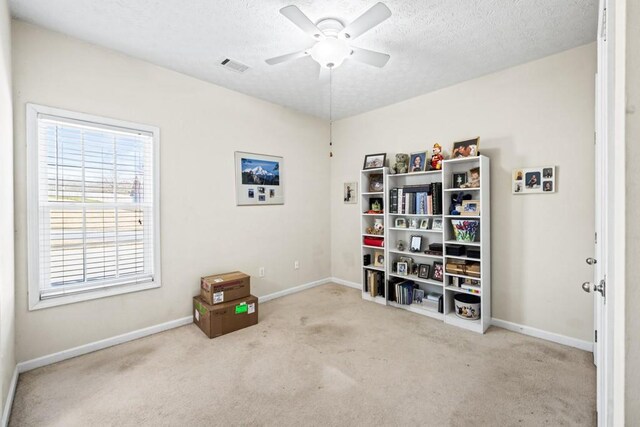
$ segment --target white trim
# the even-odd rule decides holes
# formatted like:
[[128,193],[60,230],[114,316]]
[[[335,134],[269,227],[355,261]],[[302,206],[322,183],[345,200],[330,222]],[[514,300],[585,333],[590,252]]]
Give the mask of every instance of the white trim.
[[[119,335],[58,352],[23,362],[17,363],[17,371],[21,373],[96,351],[151,335],[178,327],[190,324],[193,320],[191,316],[182,318]],[[259,302],[261,303],[284,296],[295,293],[321,285],[330,283],[334,280],[330,278],[326,278],[317,281],[311,282],[259,297]]]
[[[98,116],[30,103],[26,103],[27,179],[27,237],[28,249],[28,307],[29,311],[133,292],[162,287],[161,262],[160,209],[160,131],[159,127]],[[112,127],[130,129],[148,133],[152,136],[153,176],[153,206],[152,210],[153,220],[153,267],[154,281],[124,285],[110,288],[106,287],[80,293],[67,295],[43,300],[40,294],[39,209],[39,160],[38,115],[47,115],[85,122],[108,128]]]
[[326,278],[311,282],[307,283],[297,286],[289,288],[266,295],[259,297],[258,299],[260,303],[266,302],[270,300],[278,298],[295,293],[318,286],[332,282],[330,278]]
[[593,352],[593,343],[591,342],[578,339],[547,331],[524,325],[522,325],[500,319],[492,318],[491,321],[491,325],[530,336],[542,339],[564,345],[580,349],[589,352]]
[[75,357],[141,338],[178,327],[190,324],[193,320],[192,315],[160,324],[137,330],[116,336],[55,353],[27,361],[18,363],[17,367],[19,373],[25,372]]
[[18,367],[16,366],[13,373],[9,386],[7,395],[6,400],[4,404],[2,415],[1,426],[6,427],[8,424],[14,399],[17,386],[18,378],[19,374]]
[[356,289],[361,290],[362,288],[361,284],[334,277],[332,277],[331,279],[330,277],[330,282]]

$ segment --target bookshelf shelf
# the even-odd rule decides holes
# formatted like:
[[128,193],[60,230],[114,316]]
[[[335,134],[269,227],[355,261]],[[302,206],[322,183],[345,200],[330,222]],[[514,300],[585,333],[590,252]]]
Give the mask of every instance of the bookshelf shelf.
[[462,278],[463,279],[476,280],[480,282],[481,280],[481,278],[464,275],[449,273],[444,272],[446,276]]
[[444,289],[448,291],[449,291],[468,294],[473,295],[481,296],[481,293],[477,293],[469,291],[465,289],[453,286],[446,286]]
[[403,279],[412,280],[412,281],[427,284],[429,285],[442,287],[444,282],[440,282],[430,279],[418,278],[420,277],[413,275],[401,275],[394,273],[388,273],[389,276]]
[[441,260],[443,259],[443,256],[433,255],[421,253],[413,253],[409,251],[402,251],[389,249],[388,252],[393,254],[397,254],[405,256],[417,257],[430,258]]
[[[385,226],[383,235],[376,235],[384,239],[385,247],[380,247],[361,244],[362,257],[384,251],[384,267],[362,266],[362,298],[371,301],[439,320],[445,323],[483,334],[488,327],[491,318],[490,221],[490,164],[486,155],[442,161],[442,170],[417,172],[401,174],[390,174],[387,168],[360,171],[360,188],[369,189],[370,174],[383,174],[384,192],[361,192],[361,234],[366,233],[366,229],[382,219]],[[451,195],[455,192],[463,192],[480,201],[481,213],[476,216],[448,215]],[[481,317],[477,320],[469,320],[458,317],[455,313],[454,298],[458,293],[479,296]],[[460,242],[455,239],[451,219],[480,220],[477,242]],[[407,267],[429,265],[431,274],[434,268],[442,268],[443,282],[421,278],[414,274],[401,275],[395,272],[401,257],[409,258]],[[480,264],[480,277],[446,273],[446,261],[451,261]],[[471,169],[479,168],[480,188],[453,188],[453,174],[467,173],[469,179]],[[395,220],[402,216],[408,221],[428,219],[430,224],[438,220],[443,224],[441,229],[427,229],[395,227]],[[368,214],[370,197],[382,197],[384,214]],[[366,280],[371,280],[370,273],[382,274],[382,290],[376,285],[377,295],[373,296]],[[397,292],[401,301],[411,300],[411,285],[416,298],[416,290],[424,292],[423,303],[400,304],[394,299]],[[475,250],[471,257],[464,252],[460,255],[446,255],[448,246],[462,246],[467,251]],[[412,235],[422,237],[420,252],[408,251]],[[464,283],[470,284],[471,279],[481,293],[470,292],[457,285]],[[426,299],[426,293],[440,293],[440,304]],[[432,255],[422,252],[427,249],[442,251],[444,255]],[[403,251],[395,249],[399,240],[403,241],[407,250]],[[375,236],[362,234],[362,238]]]

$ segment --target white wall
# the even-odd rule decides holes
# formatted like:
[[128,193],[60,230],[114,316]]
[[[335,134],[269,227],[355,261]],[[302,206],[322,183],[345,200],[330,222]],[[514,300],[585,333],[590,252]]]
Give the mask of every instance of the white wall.
[[[98,47],[18,21],[13,21],[13,35],[16,220],[16,289],[17,359],[21,361],[190,315],[192,296],[199,292],[199,276],[238,269],[252,275],[252,292],[258,296],[328,277],[330,273],[328,126],[326,122]],[[161,222],[163,285],[158,289],[31,312],[27,311],[25,102],[34,103],[159,126],[161,130]],[[235,207],[234,150],[284,156],[285,206]],[[266,278],[256,278],[260,265],[266,267]],[[293,270],[294,260],[300,260],[300,270]]]
[[640,420],[640,405],[637,400],[640,394],[640,318],[637,313],[640,305],[640,289],[637,278],[637,261],[640,257],[640,225],[637,219],[638,211],[640,207],[640,175],[637,168],[640,163],[640,1],[627,1],[626,45],[626,95],[627,99],[626,132],[626,212],[627,218],[626,225],[626,260],[627,264],[626,273],[626,318],[625,322],[626,336],[625,348],[626,352],[625,372],[626,372],[625,408],[627,425],[632,425]]
[[[591,341],[593,332],[592,297],[581,290],[580,283],[591,279],[592,272],[583,259],[593,255],[594,218],[594,78],[596,67],[596,44],[590,44],[572,50],[466,82],[387,107],[336,122],[333,127],[334,155],[331,175],[332,197],[332,268],[334,277],[360,282],[359,213],[357,205],[344,205],[341,196],[344,182],[357,180],[365,153],[387,152],[391,159],[398,152],[429,150],[437,141],[450,152],[451,142],[480,135],[480,151],[491,158],[492,206],[492,303],[493,317],[584,340]],[[558,192],[550,195],[512,196],[510,186],[511,171],[516,167],[558,165]]]
[[0,413],[5,402],[15,366],[15,334],[14,311],[14,288],[13,193],[13,141],[11,83],[11,22],[6,0],[0,0],[0,237],[0,384]]

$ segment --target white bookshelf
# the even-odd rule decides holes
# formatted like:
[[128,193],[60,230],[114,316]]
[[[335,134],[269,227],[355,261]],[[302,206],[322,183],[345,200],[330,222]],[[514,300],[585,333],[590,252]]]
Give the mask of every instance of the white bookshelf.
[[[363,191],[360,197],[361,205],[361,255],[371,254],[372,260],[371,266],[362,266],[362,295],[364,299],[440,320],[452,325],[483,334],[489,326],[491,317],[490,222],[490,163],[486,155],[471,158],[444,160],[442,170],[401,174],[389,174],[387,168],[361,171],[360,187]],[[390,189],[414,185],[429,185],[435,182],[442,182],[442,214],[391,213]],[[413,281],[422,291],[443,294],[443,313],[438,312],[438,304],[425,299],[423,304],[400,304],[389,298],[389,281],[397,278]],[[455,294],[469,294],[481,297],[480,319],[468,320],[457,316],[454,309],[454,298]],[[451,196],[460,192],[471,195],[474,200],[480,200],[480,214],[472,216],[450,215]],[[480,221],[478,233],[474,242],[460,242],[455,239],[451,221],[456,219],[468,219]],[[412,258],[414,263],[430,265],[430,278],[425,278],[412,274],[403,275],[392,268],[401,256]],[[384,295],[373,297],[364,290],[367,269],[374,269],[385,273]],[[384,248],[363,245],[362,239],[367,236],[366,228],[373,224],[375,217],[384,219]],[[453,174],[465,172],[480,166],[480,188],[453,188]],[[446,267],[447,261],[480,263],[480,277],[473,277],[469,275],[448,273]],[[410,226],[410,219],[424,220],[440,219],[443,225],[441,230],[395,227],[396,218],[404,218]],[[369,186],[368,178],[371,173],[383,173],[384,192],[368,192]],[[464,255],[447,255],[447,248],[453,245],[480,250],[480,257],[471,257]],[[384,214],[367,214],[370,197],[383,197]],[[444,275],[442,283],[431,278],[434,262],[442,263]],[[479,294],[453,285],[454,278],[459,282],[474,280]],[[411,252],[409,247],[412,234],[422,236],[421,252]],[[431,243],[443,244],[443,255],[436,255],[423,253]],[[384,266],[373,267],[373,258],[376,250],[384,251]],[[398,239],[406,243],[403,251],[397,249]]]
[[[445,295],[444,305],[445,323],[482,333],[486,331],[490,324],[491,314],[491,262],[490,239],[490,159],[484,155],[470,158],[448,160],[443,163],[443,192],[448,201],[449,206],[451,197],[455,193],[471,194],[472,198],[480,201],[480,214],[469,216],[445,215],[444,239],[445,253],[445,267],[448,260],[454,262],[459,261],[480,263],[480,277],[473,277],[467,274],[460,274],[448,273],[445,268]],[[460,293],[480,296],[480,309],[481,317],[477,320],[469,320],[458,317],[454,310],[454,296]],[[468,219],[480,222],[475,242],[456,242],[451,221],[457,219]],[[454,188],[453,174],[466,172],[475,167],[480,167],[480,188]],[[474,280],[477,284],[476,293],[451,285],[453,279],[470,281]],[[453,245],[459,245],[465,247],[465,255],[447,255],[447,248]],[[470,248],[480,250],[480,257],[470,257],[466,255]]]
[[[364,237],[379,237],[383,238],[386,244],[387,225],[385,212],[387,208],[387,194],[386,194],[388,174],[388,167],[381,168],[362,170],[360,174],[360,187],[361,191],[360,196],[360,236],[361,254],[360,258],[362,285],[361,291],[363,299],[381,304],[386,305],[386,273],[387,257],[384,247],[380,247],[364,244]],[[384,285],[382,294],[373,296],[365,289],[368,271],[382,272]],[[383,178],[383,191],[370,191],[369,181],[371,174],[381,174]],[[371,198],[379,198],[383,200],[383,213],[368,213]],[[371,227],[375,224],[376,220],[382,220],[384,227],[384,233],[380,235],[367,233],[367,228]],[[382,266],[375,266],[375,255],[378,251],[384,254],[384,262]],[[364,266],[364,256],[368,254],[372,258],[369,265]]]
[[[390,212],[391,204],[390,193],[392,188],[402,188],[408,186],[429,186],[433,183],[442,183],[442,171],[427,171],[401,174],[389,174],[388,181],[387,198],[390,202],[386,221],[389,225],[386,242],[387,276],[387,301],[390,306],[433,318],[443,320],[444,314],[438,312],[438,306],[437,302],[426,301],[426,295],[423,304],[401,304],[389,299],[389,282],[398,279],[410,280],[426,293],[430,292],[443,295],[443,282],[435,281],[431,277],[434,262],[443,263],[443,256],[428,254],[423,253],[431,243],[443,243],[443,230],[412,228],[410,222],[416,219],[418,227],[421,221],[427,219],[431,224],[434,219],[444,220],[442,214],[432,214],[403,211],[397,212]],[[426,264],[430,266],[430,276],[426,279],[414,274],[403,275],[394,270],[394,263],[399,261],[400,257],[407,257],[412,259],[415,265]],[[421,252],[411,252],[409,248],[412,235],[422,236]],[[407,223],[407,228],[395,227],[395,220],[403,217]],[[400,239],[405,243],[405,249],[401,251],[397,249],[397,244]]]

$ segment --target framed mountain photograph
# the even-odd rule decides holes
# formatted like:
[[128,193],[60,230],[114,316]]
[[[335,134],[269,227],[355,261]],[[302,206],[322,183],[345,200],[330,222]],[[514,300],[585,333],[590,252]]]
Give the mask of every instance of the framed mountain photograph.
[[[235,152],[236,182],[236,197],[238,206],[249,205],[265,205],[284,204],[284,197],[282,175],[283,158],[281,157],[260,154],[241,152]],[[255,197],[256,193],[260,196]]]

